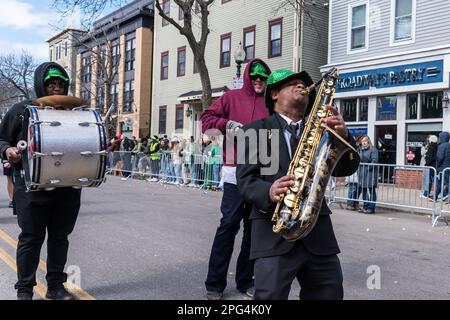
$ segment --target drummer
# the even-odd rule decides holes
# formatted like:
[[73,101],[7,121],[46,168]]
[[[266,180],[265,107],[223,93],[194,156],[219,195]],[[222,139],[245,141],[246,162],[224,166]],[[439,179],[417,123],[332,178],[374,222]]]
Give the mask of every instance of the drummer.
[[[2,158],[14,164],[14,180],[13,209],[17,215],[21,232],[19,236],[17,250],[17,268],[18,280],[15,286],[18,300],[31,300],[33,296],[33,288],[36,284],[36,273],[39,263],[41,247],[48,231],[47,250],[47,271],[46,278],[48,289],[46,293],[46,299],[63,300],[74,300],[75,296],[68,292],[63,285],[67,279],[67,275],[64,271],[68,252],[68,236],[74,228],[79,211],[81,191],[73,188],[57,188],[52,191],[43,191],[27,192],[24,181],[20,174],[22,169],[21,154],[16,147],[18,141],[28,139],[25,135],[27,130],[23,128],[23,116],[26,106],[31,104],[31,101],[24,101],[13,106],[6,114],[0,125],[0,153]],[[40,64],[36,70],[34,76],[34,86],[37,97],[56,95],[68,95],[69,79],[67,72],[58,64],[51,62]]]

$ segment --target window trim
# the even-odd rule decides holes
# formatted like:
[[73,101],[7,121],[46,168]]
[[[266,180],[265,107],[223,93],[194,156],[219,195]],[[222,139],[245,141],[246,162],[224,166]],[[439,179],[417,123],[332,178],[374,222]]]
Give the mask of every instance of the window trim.
[[[187,59],[186,50],[186,46],[182,46],[177,49],[177,77],[182,77],[186,75],[186,63]],[[180,74],[180,64],[179,55],[183,50],[184,52],[184,74]]]
[[[231,40],[232,38],[232,34],[230,31],[229,33],[223,34],[220,37],[220,57],[219,61],[221,70],[223,68],[230,67],[231,65],[231,48],[232,44]],[[229,64],[226,65],[224,64],[223,63],[222,57],[224,52],[223,51],[223,40],[228,38],[230,42],[230,52],[229,50],[230,55]]]
[[[160,70],[160,80],[167,80],[169,77],[169,51],[163,51],[165,52],[161,52]],[[163,57],[166,56],[167,56],[167,78],[163,78]]]
[[[165,134],[167,130],[167,105],[162,105],[160,106],[159,106],[158,123],[158,134]],[[166,111],[165,120],[164,118],[164,123],[165,129],[163,133],[161,130],[161,111],[164,110]]]
[[[354,54],[363,52],[367,52],[369,48],[369,30],[370,26],[369,15],[369,1],[366,0],[353,3],[348,5],[348,16],[347,37],[347,54]],[[357,7],[362,5],[366,5],[366,12],[365,35],[365,46],[362,48],[352,49],[351,47],[352,25],[352,14],[353,8]]]
[[[283,17],[269,21],[268,23],[269,27],[268,28],[268,58],[273,58],[282,56],[283,54],[282,45],[283,47]],[[274,55],[272,53],[271,41],[272,41],[271,37],[272,31],[272,26],[277,24],[280,24],[280,54]]]
[[415,43],[415,39],[416,19],[416,0],[410,0],[412,1],[411,24],[411,39],[403,40],[395,40],[395,15],[396,1],[398,0],[391,0],[390,15],[390,42],[389,46],[393,47],[394,46],[398,46]]
[[[175,107],[175,123],[174,125],[175,131],[179,130],[183,130],[184,128],[184,104],[177,104]],[[180,109],[181,110],[182,118],[182,124],[181,128],[177,128],[177,113]]]
[[256,56],[256,25],[252,25],[243,29],[243,42],[242,40],[243,45],[243,49],[246,53],[246,57],[244,62],[248,62],[249,61],[246,50],[246,33],[253,32],[253,41],[254,59]]

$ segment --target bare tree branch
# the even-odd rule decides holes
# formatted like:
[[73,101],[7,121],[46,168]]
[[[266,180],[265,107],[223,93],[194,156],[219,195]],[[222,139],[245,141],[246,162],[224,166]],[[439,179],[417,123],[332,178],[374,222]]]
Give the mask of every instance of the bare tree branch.
[[36,65],[34,64],[32,56],[24,51],[18,56],[14,53],[4,56],[0,56],[0,77],[5,83],[9,83],[15,89],[23,94],[23,96],[30,100],[31,96],[31,92],[30,88],[32,87],[34,72]]

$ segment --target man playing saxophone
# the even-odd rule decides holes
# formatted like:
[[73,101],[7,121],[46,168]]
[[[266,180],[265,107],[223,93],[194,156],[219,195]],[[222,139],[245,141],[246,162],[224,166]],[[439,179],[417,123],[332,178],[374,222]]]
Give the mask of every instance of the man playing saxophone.
[[[273,232],[272,214],[282,196],[289,188],[294,187],[294,176],[286,176],[292,158],[296,152],[303,129],[308,118],[314,116],[311,112],[315,97],[315,91],[311,90],[308,96],[304,89],[314,83],[306,71],[296,73],[286,70],[276,70],[269,76],[265,93],[265,102],[271,116],[244,126],[244,131],[253,130],[268,130],[267,146],[271,158],[278,157],[279,167],[274,175],[263,175],[261,170],[265,167],[260,160],[253,164],[249,162],[238,165],[237,172],[238,187],[245,199],[254,206],[250,216],[252,221],[251,246],[250,258],[255,261],[255,299],[288,299],[292,282],[296,277],[301,287],[300,299],[343,299],[342,272],[337,255],[340,251],[334,234],[330,216],[331,212],[325,201],[322,202],[316,224],[307,236],[297,241],[288,241],[281,235]],[[334,131],[354,147],[355,143],[338,111],[333,106],[327,106],[330,115],[319,121]],[[350,175],[357,170],[359,163],[359,156],[352,150],[344,153],[335,166],[332,176],[345,176]],[[245,143],[245,155],[258,154],[263,151],[258,149],[265,144],[257,143]],[[278,150],[274,150],[271,139],[279,139],[275,144]],[[273,134],[277,130],[279,134]]]

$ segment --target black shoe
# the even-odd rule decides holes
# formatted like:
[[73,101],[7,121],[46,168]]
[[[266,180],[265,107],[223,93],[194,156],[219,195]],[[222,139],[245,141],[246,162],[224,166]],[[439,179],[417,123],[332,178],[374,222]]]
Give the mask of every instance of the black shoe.
[[9,201],[8,209],[9,208],[13,208],[13,201]]
[[68,291],[63,287],[58,287],[60,288],[52,289],[48,289],[47,293],[46,294],[46,299],[51,300],[76,300],[76,297]]
[[207,300],[222,300],[223,294],[222,292],[212,291],[207,291]]
[[239,291],[243,294],[251,298],[255,297],[254,296],[254,291],[255,293],[254,287],[252,287],[248,288],[248,289],[244,291]]
[[32,300],[33,296],[33,293],[26,292],[22,292],[17,294],[17,300]]

